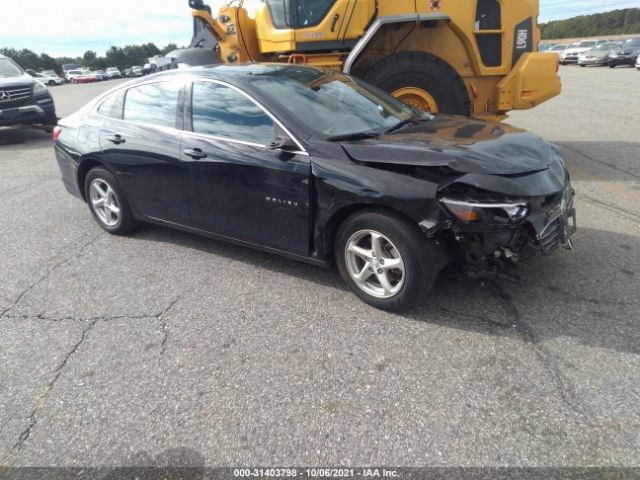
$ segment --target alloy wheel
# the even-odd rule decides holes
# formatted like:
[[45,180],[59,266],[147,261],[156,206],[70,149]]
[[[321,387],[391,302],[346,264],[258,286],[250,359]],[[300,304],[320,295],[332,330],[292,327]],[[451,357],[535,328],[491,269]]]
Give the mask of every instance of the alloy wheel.
[[401,290],[405,280],[405,267],[404,262],[397,248],[387,237],[376,231],[367,229],[356,232],[347,241],[345,249],[345,263],[350,277],[359,288],[368,294],[381,299],[393,297]]
[[108,227],[113,227],[119,223],[121,214],[119,201],[112,187],[103,179],[97,178],[91,182],[89,191],[91,206],[99,220]]

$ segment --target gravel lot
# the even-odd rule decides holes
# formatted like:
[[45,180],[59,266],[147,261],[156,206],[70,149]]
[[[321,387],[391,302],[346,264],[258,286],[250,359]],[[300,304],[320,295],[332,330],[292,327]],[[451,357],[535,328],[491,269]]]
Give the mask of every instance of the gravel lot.
[[[442,279],[425,307],[402,316],[373,310],[344,289],[336,273],[263,253],[157,227],[144,227],[128,238],[109,236],[96,225],[85,206],[64,191],[48,134],[37,131],[0,130],[0,466],[123,466],[188,463],[211,466],[249,465],[640,466],[640,136],[640,73],[634,69],[562,68],[564,94],[536,109],[513,114],[509,121],[562,145],[577,191],[578,223],[575,255],[562,251],[522,266],[525,285],[481,283],[454,276]],[[115,82],[52,88],[60,115],[67,115]]]

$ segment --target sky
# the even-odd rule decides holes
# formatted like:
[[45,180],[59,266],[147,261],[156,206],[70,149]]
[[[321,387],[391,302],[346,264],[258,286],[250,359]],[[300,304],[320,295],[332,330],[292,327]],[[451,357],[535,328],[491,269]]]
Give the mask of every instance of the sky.
[[[28,48],[38,53],[47,53],[53,56],[80,56],[87,50],[93,50],[102,56],[111,45],[123,46],[129,44],[152,42],[161,48],[169,43],[187,46],[191,38],[192,24],[187,0],[111,0],[98,2],[94,0],[30,0],[24,3],[16,0],[0,0],[0,47]],[[624,8],[640,6],[638,0],[540,0],[540,22]],[[221,0],[213,0],[209,2],[214,8]],[[467,0],[445,0],[462,2]]]

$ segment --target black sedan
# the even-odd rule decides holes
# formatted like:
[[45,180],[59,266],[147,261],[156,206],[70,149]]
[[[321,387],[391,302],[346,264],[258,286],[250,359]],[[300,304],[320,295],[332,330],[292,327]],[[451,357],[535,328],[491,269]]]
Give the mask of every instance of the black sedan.
[[609,57],[608,65],[611,69],[621,65],[627,65],[634,66],[638,57],[640,54],[640,37],[628,39],[618,48],[612,51]]
[[390,310],[404,309],[421,303],[445,265],[456,261],[475,277],[499,276],[504,269],[532,253],[549,254],[557,245],[572,246],[570,237],[575,228],[574,193],[559,149],[529,133],[505,125],[466,118],[418,112],[360,80],[335,72],[302,66],[256,65],[248,66],[222,66],[167,72],[118,86],[64,120],[54,134],[56,155],[67,191],[87,202],[100,227],[113,234],[131,233],[138,222],[150,222],[245,245],[321,265],[336,264],[342,276],[358,296],[371,305]]

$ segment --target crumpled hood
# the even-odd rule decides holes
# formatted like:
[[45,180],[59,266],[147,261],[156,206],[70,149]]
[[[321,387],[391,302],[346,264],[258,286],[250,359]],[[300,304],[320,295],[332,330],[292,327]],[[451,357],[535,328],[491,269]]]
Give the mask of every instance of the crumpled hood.
[[540,138],[523,130],[517,129],[505,124],[472,119],[458,116],[438,115],[432,120],[423,122],[377,138],[341,143],[344,149],[353,160],[360,162],[420,166],[445,166],[462,173],[476,173],[506,175],[522,174],[548,169],[551,159],[551,145]]

